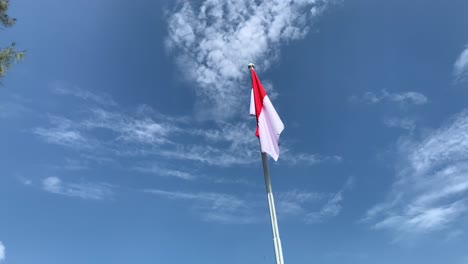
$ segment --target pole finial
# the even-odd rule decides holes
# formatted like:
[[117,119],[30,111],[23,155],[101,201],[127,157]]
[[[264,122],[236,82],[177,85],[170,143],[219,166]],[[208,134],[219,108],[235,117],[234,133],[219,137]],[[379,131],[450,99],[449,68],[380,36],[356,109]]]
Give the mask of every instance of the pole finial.
[[253,63],[249,63],[248,66],[249,69],[255,69],[255,65]]

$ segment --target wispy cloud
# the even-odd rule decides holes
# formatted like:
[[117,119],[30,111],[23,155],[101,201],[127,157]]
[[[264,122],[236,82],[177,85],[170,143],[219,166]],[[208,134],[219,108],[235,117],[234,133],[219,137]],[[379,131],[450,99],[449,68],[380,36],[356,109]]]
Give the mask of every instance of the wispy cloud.
[[100,184],[84,182],[86,183],[70,183],[62,181],[59,177],[46,177],[42,182],[42,186],[45,191],[56,194],[72,197],[95,200],[101,200],[106,198],[110,198],[113,194],[112,190],[111,185],[99,183]]
[[87,159],[82,157],[82,158],[79,159],[65,158],[65,164],[59,167],[68,170],[76,171],[77,170],[84,170],[89,168],[89,163]]
[[[203,123],[187,122],[187,118],[166,116],[153,111],[145,105],[144,109],[138,108],[136,112],[125,112],[117,110],[107,110],[100,108],[94,108],[86,112],[82,113],[82,117],[72,120],[63,117],[49,116],[50,127],[40,127],[33,129],[33,133],[47,142],[79,150],[81,155],[101,156],[107,158],[122,156],[158,157],[205,164],[205,165],[227,167],[239,165],[249,165],[259,160],[258,141],[254,135],[254,128],[244,123],[227,123],[217,122],[208,130]],[[282,146],[283,162],[293,165],[301,164],[306,165],[315,165],[319,163],[342,160],[339,156],[325,156],[317,154],[297,153],[291,150],[286,144]],[[166,170],[165,174],[176,176],[189,178],[186,174]],[[75,168],[83,168],[83,162],[79,162]],[[74,167],[70,159],[66,165],[70,167]]]
[[132,168],[135,170],[140,172],[154,174],[159,176],[174,177],[186,180],[193,180],[197,178],[193,173],[190,173],[185,171],[172,169],[164,168],[160,166],[156,165],[142,165]]
[[391,230],[396,233],[397,239],[411,235],[424,234],[439,230],[448,229],[463,215],[465,215],[468,208],[465,196],[468,190],[468,133],[468,111],[463,111],[440,128],[428,134],[420,140],[408,138],[399,141],[399,151],[400,159],[398,163],[396,180],[386,201],[375,206],[369,210],[363,220],[371,223],[375,229],[382,229]]
[[57,171],[64,171],[62,170],[71,171],[83,171],[93,169],[97,166],[101,167],[106,166],[110,166],[117,167],[118,165],[114,157],[106,156],[104,154],[97,156],[90,153],[93,152],[100,152],[99,146],[93,146],[86,149],[78,149],[80,153],[74,157],[72,153],[70,156],[64,157],[61,161],[57,161],[50,165],[46,165],[46,167]]
[[242,224],[251,223],[257,220],[252,210],[252,204],[250,204],[236,196],[228,194],[221,193],[199,192],[201,193],[184,192],[170,191],[155,189],[151,189],[144,192],[163,197],[167,199],[180,200],[188,201],[192,203],[192,209],[200,216],[202,220],[210,222],[215,222],[229,224]]
[[278,205],[278,213],[286,215],[303,215],[307,214],[308,209],[306,208],[307,204],[317,202],[322,200],[327,197],[325,194],[317,192],[303,191],[295,189],[286,192],[282,192],[278,193],[278,196],[276,201]]
[[400,128],[406,130],[410,130],[410,131],[414,130],[416,126],[415,121],[414,119],[408,118],[406,117],[402,118],[394,117],[390,117],[392,118],[388,118],[384,119],[384,125],[388,126],[386,127],[396,128]]
[[0,241],[0,262],[4,261],[6,257],[6,250],[4,244],[3,245],[2,241]]
[[367,92],[363,95],[358,97],[354,96],[350,99],[353,101],[359,101],[371,104],[386,102],[391,102],[403,104],[408,104],[421,105],[425,104],[429,101],[426,96],[420,93],[411,91],[398,93],[391,93],[386,90],[381,90],[379,93]]
[[32,185],[33,181],[31,179],[21,176],[20,176],[17,178],[21,184],[28,186]]
[[91,101],[100,105],[107,106],[115,106],[118,104],[108,95],[103,93],[99,94],[96,92],[92,92],[82,89],[76,85],[72,85],[62,81],[56,81],[50,84],[53,92],[57,94],[64,95],[70,95],[84,100]]
[[[189,208],[204,221],[224,223],[231,223],[244,224],[256,222],[267,218],[268,209],[265,203],[266,196],[258,194],[256,195],[246,195],[242,198],[237,195],[223,193],[205,192],[192,192],[170,191],[159,189],[148,189],[143,191],[158,196],[168,199],[184,201],[190,204]],[[278,217],[285,219],[289,217],[294,217],[294,219],[300,219],[306,223],[317,223],[325,221],[330,218],[338,215],[342,208],[343,193],[351,187],[352,183],[351,177],[337,193],[325,193],[306,191],[295,189],[276,193],[276,198]],[[318,207],[318,211],[314,210]]]
[[318,0],[285,1],[279,0],[239,1],[204,0],[201,4],[195,4],[189,1],[182,4],[168,19],[168,32],[167,47],[175,53],[177,61],[187,78],[197,83],[196,90],[202,108],[198,109],[203,115],[218,119],[223,119],[235,114],[234,109],[239,109],[241,100],[247,99],[249,85],[247,81],[248,72],[246,66],[249,62],[262,61],[262,69],[267,68],[279,55],[280,46],[287,43],[304,37],[310,28],[314,19],[318,17],[333,0]]
[[32,112],[29,108],[22,104],[17,102],[0,102],[0,119],[8,119],[17,118],[23,115],[24,114]]
[[2,96],[0,99],[0,119],[17,119],[27,115],[30,115],[36,113],[30,107],[32,101],[28,99],[21,95],[13,93],[3,91]]
[[445,242],[449,242],[455,240],[459,238],[463,235],[464,235],[464,231],[460,229],[456,229],[449,231],[446,235],[444,240]]
[[50,117],[50,123],[54,126],[49,128],[39,127],[34,129],[33,133],[44,139],[46,141],[50,143],[76,148],[80,149],[89,147],[89,142],[76,127],[71,120],[65,118],[59,117]]
[[178,144],[171,148],[161,151],[160,154],[166,157],[171,158],[201,162],[210,165],[227,167],[235,165],[246,165],[258,160],[258,142],[253,135],[252,129],[245,124],[239,123],[230,124],[228,123],[218,123],[216,128],[206,129],[192,129],[188,128],[184,129],[197,141],[201,140],[205,142],[204,144]]
[[321,208],[319,211],[313,212],[308,213],[306,217],[306,222],[311,224],[316,223],[320,223],[328,219],[339,215],[343,208],[342,204],[344,197],[344,192],[352,187],[354,182],[354,178],[348,178],[348,179],[342,189],[336,193],[331,195],[325,204]]
[[282,145],[281,153],[282,157],[281,155],[282,160],[288,164],[293,165],[314,165],[327,162],[338,163],[342,161],[344,159],[340,156],[336,155],[330,156],[326,156],[318,154],[300,153],[295,152],[291,151],[286,147]]
[[250,182],[247,178],[233,177],[224,177],[221,175],[216,175],[215,177],[211,176],[206,176],[205,179],[208,179],[209,177],[209,180],[215,183],[224,184],[238,184],[254,186],[255,185],[251,180]]
[[100,129],[106,129],[116,133],[116,140],[131,143],[154,145],[165,143],[169,143],[169,134],[173,135],[181,130],[171,122],[161,119],[160,116],[139,116],[138,114],[132,115],[122,113],[113,111],[109,111],[99,108],[92,109],[92,115],[86,119],[80,122],[80,126],[89,130]]
[[[65,170],[88,170],[97,167],[110,166],[115,168],[157,175],[169,179],[196,180],[227,184],[253,184],[244,178],[212,177],[197,173],[203,166],[216,167],[250,166],[260,161],[258,140],[254,135],[254,123],[249,126],[246,121],[228,122],[201,122],[186,116],[172,116],[161,114],[145,104],[130,110],[124,110],[118,106],[105,108],[98,106],[79,108],[77,112],[69,113],[67,117],[47,115],[48,123],[32,129],[32,133],[47,143],[59,145],[75,151],[76,156],[70,153],[60,162],[49,165],[58,175]],[[342,157],[307,153],[297,153],[285,142],[282,146],[281,164],[296,166],[312,166],[326,162],[340,162]],[[58,178],[51,178],[49,183],[56,183],[58,189],[47,188],[47,190],[69,196],[82,194],[82,184],[72,183],[70,188]],[[101,98],[98,96],[92,96],[90,92],[86,92],[86,98]],[[124,158],[126,162],[115,162]],[[171,166],[174,162],[178,163],[177,167]]]
[[307,215],[307,217],[306,221],[309,223],[319,223],[324,221],[325,219],[336,216],[341,212],[342,208],[341,201],[342,203],[343,197],[342,192],[338,192],[330,199],[327,202],[318,212],[312,212]]
[[459,264],[468,264],[468,256],[464,256],[466,257],[463,257],[461,261],[460,260]]
[[145,155],[149,153],[154,153],[157,146],[171,143],[169,137],[175,136],[179,128],[175,126],[170,122],[155,120],[153,116],[140,116],[137,114],[127,114],[123,112],[105,110],[101,108],[95,108],[85,112],[85,116],[71,120],[63,117],[49,116],[50,127],[38,127],[33,129],[33,133],[49,143],[55,144],[79,150],[81,156],[87,156],[86,160],[92,159],[101,162],[107,160],[112,159],[112,156],[133,155]]
[[454,64],[454,71],[455,81],[460,82],[465,81],[468,76],[468,44],[459,56]]
[[341,189],[335,193],[325,193],[305,191],[295,190],[291,190],[287,192],[282,192],[278,193],[277,201],[278,205],[278,213],[284,216],[287,215],[293,215],[302,219],[306,223],[311,224],[320,223],[338,215],[342,209],[342,203],[345,191],[351,188],[353,183],[353,178],[349,178]]

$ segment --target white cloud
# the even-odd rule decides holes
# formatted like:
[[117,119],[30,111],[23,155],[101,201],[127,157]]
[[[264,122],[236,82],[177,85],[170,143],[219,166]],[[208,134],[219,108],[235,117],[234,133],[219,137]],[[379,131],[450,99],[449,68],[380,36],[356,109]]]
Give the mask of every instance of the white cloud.
[[410,104],[421,105],[425,104],[429,101],[426,96],[420,93],[411,91],[407,92],[395,93],[391,93],[385,90],[381,90],[380,93],[367,92],[361,97],[352,97],[352,100],[357,101],[362,101],[367,103],[374,104],[382,102],[392,102],[404,104]]
[[83,199],[100,200],[111,197],[113,193],[110,185],[106,184],[80,183],[71,183],[63,182],[60,178],[56,177],[47,177],[42,182],[42,186],[45,191],[56,194],[72,197],[82,198]]
[[196,82],[196,92],[199,99],[199,103],[203,108],[201,115],[209,116],[218,120],[234,115],[236,109],[241,109],[240,102],[248,98],[249,92],[247,63],[262,61],[261,69],[266,69],[278,56],[280,46],[294,40],[303,38],[310,28],[312,20],[322,13],[333,0],[303,0],[299,1],[267,0],[254,1],[246,0],[237,1],[215,0],[206,0],[199,4],[195,4],[190,1],[184,3],[168,18],[168,30],[167,47],[175,53],[177,62],[190,81]]
[[468,44],[457,59],[454,65],[454,73],[456,81],[465,81],[468,76]]
[[145,190],[145,192],[160,196],[168,199],[179,200],[183,200],[192,202],[192,209],[200,216],[202,220],[210,222],[215,222],[229,224],[243,224],[255,222],[256,218],[253,213],[252,203],[248,203],[244,200],[232,195],[221,193],[199,192],[201,193],[184,192],[168,191],[156,189],[151,189],[149,190]]
[[4,244],[3,245],[2,241],[0,241],[0,262],[4,261],[6,257],[6,250]]
[[100,105],[109,106],[117,106],[117,104],[109,95],[105,94],[98,94],[95,92],[93,93],[89,91],[82,89],[77,86],[74,86],[62,81],[56,81],[51,83],[52,91],[56,93],[62,95],[70,95],[85,100],[92,101]]
[[371,208],[363,220],[373,223],[374,229],[385,229],[395,231],[398,237],[427,233],[444,229],[449,229],[461,216],[466,214],[467,208],[467,201],[464,197],[468,190],[468,111],[463,111],[440,128],[428,134],[420,140],[412,139],[400,140],[399,145],[400,160],[397,166],[397,178],[386,201]]

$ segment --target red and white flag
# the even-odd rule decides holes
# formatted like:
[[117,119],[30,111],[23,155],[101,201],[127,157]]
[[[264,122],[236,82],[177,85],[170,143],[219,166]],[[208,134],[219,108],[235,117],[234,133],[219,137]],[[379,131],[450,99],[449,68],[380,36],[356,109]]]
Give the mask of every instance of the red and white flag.
[[252,82],[250,109],[250,115],[256,115],[257,127],[255,135],[260,139],[261,151],[269,154],[276,162],[279,156],[279,136],[284,129],[284,125],[281,120],[267,95],[260,81],[257,76],[253,67],[250,67]]

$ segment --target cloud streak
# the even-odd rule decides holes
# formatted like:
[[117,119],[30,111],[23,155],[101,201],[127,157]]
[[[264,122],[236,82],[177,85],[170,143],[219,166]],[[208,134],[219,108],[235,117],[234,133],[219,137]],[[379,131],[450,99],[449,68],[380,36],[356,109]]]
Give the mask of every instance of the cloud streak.
[[454,71],[455,81],[458,82],[462,82],[466,80],[468,76],[468,44],[457,59],[454,64]]
[[68,183],[63,181],[57,177],[46,177],[42,182],[42,188],[46,191],[55,194],[62,195],[70,197],[78,198],[90,200],[101,200],[109,198],[113,195],[113,192],[110,185],[106,184],[82,183]]
[[279,192],[276,200],[278,208],[278,213],[285,215],[305,215],[308,211],[306,207],[309,203],[313,203],[322,201],[326,196],[325,194],[317,192],[302,191],[295,189],[285,192]]
[[341,211],[342,207],[341,203],[343,199],[343,195],[342,192],[338,192],[330,198],[324,206],[317,212],[312,212],[307,214],[306,221],[308,223],[318,223],[322,222],[326,219],[337,216]]
[[[254,129],[243,123],[226,123],[218,122],[208,129],[201,124],[187,122],[185,118],[170,117],[151,111],[147,106],[145,111],[125,112],[95,108],[88,111],[80,118],[72,120],[63,117],[49,116],[50,127],[38,127],[33,129],[33,133],[48,143],[59,145],[80,151],[81,156],[85,154],[106,158],[126,156],[131,157],[158,157],[166,159],[203,164],[216,167],[246,166],[258,161],[258,141],[254,134]],[[318,154],[298,153],[293,151],[285,144],[282,148],[283,155],[282,162],[293,165],[314,165],[325,162],[342,161],[340,156],[323,156]],[[181,173],[176,173],[168,168],[158,168],[166,170],[165,174],[188,179],[188,175]]]
[[72,123],[72,121],[64,118],[56,117],[51,117],[50,121],[53,126],[48,128],[40,127],[33,129],[33,133],[45,140],[46,142],[59,145],[80,149],[91,147],[89,145],[88,139],[84,137],[82,133],[76,129]]
[[279,214],[286,215],[293,215],[302,218],[303,221],[308,224],[314,224],[321,223],[340,214],[344,197],[344,192],[351,188],[353,183],[353,178],[349,178],[341,189],[335,193],[325,193],[295,190],[291,190],[287,192],[279,193],[277,198]]
[[153,174],[166,177],[174,177],[185,180],[192,180],[196,179],[196,176],[191,173],[186,172],[186,171],[171,169],[164,168],[160,166],[154,165],[144,165],[140,166],[134,167],[134,170],[137,171],[145,173]]
[[109,95],[105,94],[101,94],[93,93],[89,91],[82,89],[75,85],[75,86],[69,84],[61,81],[56,81],[51,84],[52,91],[57,94],[62,95],[70,95],[87,101],[91,101],[100,105],[107,106],[117,106],[117,104]]
[[344,192],[352,188],[354,181],[353,177],[348,179],[340,191],[329,196],[327,202],[322,206],[320,210],[315,212],[311,212],[306,215],[305,221],[310,224],[319,223],[323,222],[328,219],[338,216],[342,210],[343,206],[342,205],[344,198]]
[[378,93],[371,92],[367,92],[361,97],[357,97],[355,96],[351,98],[354,101],[360,101],[365,102],[370,104],[374,104],[386,102],[390,102],[404,104],[408,104],[421,105],[425,104],[429,101],[426,96],[420,93],[411,91],[398,93],[391,93],[386,90],[382,90]]
[[415,121],[415,120],[408,118],[401,118],[394,117],[390,118],[387,118],[383,121],[385,126],[393,128],[400,128],[402,129],[411,131],[415,129],[416,126]]
[[465,196],[468,190],[468,133],[468,111],[465,110],[451,119],[448,123],[419,140],[409,138],[400,140],[398,148],[400,159],[397,166],[396,180],[386,201],[378,204],[369,210],[363,220],[372,223],[373,228],[394,231],[398,239],[412,235],[426,234],[440,230],[449,229],[466,213],[468,204]]
[[197,193],[189,192],[169,191],[157,189],[151,189],[149,190],[145,190],[145,192],[168,199],[175,200],[188,201],[192,203],[192,209],[200,216],[203,221],[227,224],[248,224],[257,221],[257,219],[254,215],[253,209],[251,204],[249,205],[245,200],[233,195],[221,193],[201,192]]
[[242,0],[238,1],[206,0],[199,5],[188,1],[182,4],[168,18],[168,29],[167,46],[175,55],[177,63],[188,79],[196,83],[196,93],[199,99],[199,110],[202,116],[218,119],[223,119],[235,115],[234,109],[240,109],[241,101],[247,99],[249,85],[247,81],[248,73],[246,66],[249,62],[262,61],[262,69],[266,69],[278,57],[280,46],[289,42],[303,38],[309,30],[315,18],[319,16],[333,0],[312,0],[290,1],[275,0],[269,1],[264,0],[256,1]]
[[3,243],[2,242],[1,240],[0,243],[0,262],[3,262],[5,260],[6,256],[6,249]]

